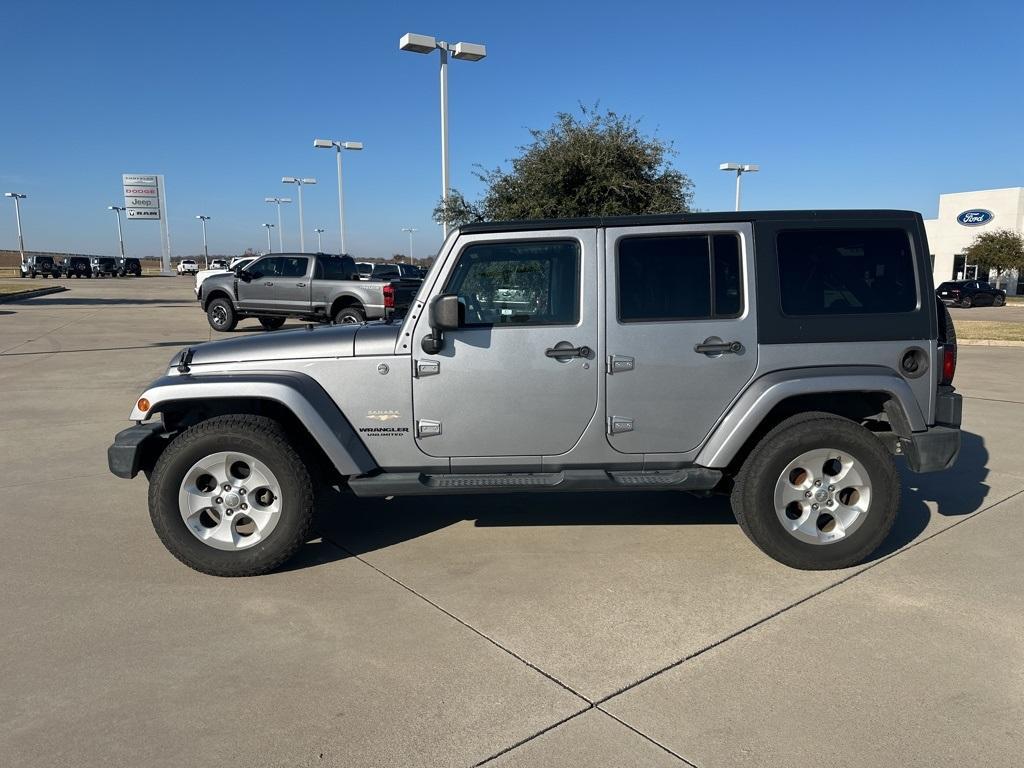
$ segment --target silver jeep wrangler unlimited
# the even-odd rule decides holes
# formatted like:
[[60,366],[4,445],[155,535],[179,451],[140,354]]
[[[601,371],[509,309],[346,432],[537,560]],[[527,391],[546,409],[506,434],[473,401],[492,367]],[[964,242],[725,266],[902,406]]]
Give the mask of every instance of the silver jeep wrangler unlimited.
[[159,538],[178,559],[203,572],[223,576],[262,574],[283,564],[309,538],[315,490],[322,482],[365,496],[619,490],[672,490],[730,493],[737,521],[751,540],[769,556],[798,569],[843,568],[863,561],[886,539],[899,507],[899,478],[892,456],[901,454],[916,473],[950,468],[960,449],[961,399],[952,386],[957,349],[949,316],[935,300],[922,216],[905,210],[718,213],[480,224],[457,229],[448,236],[406,317],[400,322],[318,327],[200,345],[175,355],[167,372],[144,392],[108,453],[109,469],[119,477],[149,476],[149,510]]

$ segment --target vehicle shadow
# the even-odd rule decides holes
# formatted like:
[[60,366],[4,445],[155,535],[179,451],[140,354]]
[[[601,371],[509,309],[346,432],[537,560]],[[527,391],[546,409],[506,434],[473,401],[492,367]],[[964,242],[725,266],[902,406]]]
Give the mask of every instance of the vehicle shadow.
[[[286,569],[304,568],[370,552],[412,540],[462,521],[472,520],[477,527],[528,526],[705,525],[735,525],[727,496],[699,497],[679,491],[558,493],[535,493],[409,497],[360,499],[346,489],[327,488],[318,495],[315,529],[323,541],[309,543]],[[988,454],[981,436],[963,431],[961,452],[954,471],[923,474],[912,473],[900,459],[901,508],[892,532],[867,562],[878,560],[916,541],[927,529],[933,513],[927,502],[934,502],[936,513],[946,517],[964,517],[980,509],[991,489],[986,483]]]
[[62,294],[52,294],[48,296],[42,296],[25,299],[19,302],[23,306],[29,305],[48,306],[149,306],[158,305],[170,307],[197,306],[197,302],[193,301],[157,298],[152,299],[138,298],[73,297],[55,298]]

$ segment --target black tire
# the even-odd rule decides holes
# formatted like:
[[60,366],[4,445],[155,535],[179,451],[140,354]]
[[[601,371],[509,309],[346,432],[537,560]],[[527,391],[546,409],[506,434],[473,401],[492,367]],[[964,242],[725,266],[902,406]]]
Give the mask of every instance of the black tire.
[[30,273],[31,280],[36,278],[36,274],[34,271]]
[[[845,568],[861,563],[881,545],[893,526],[899,508],[900,490],[899,477],[893,460],[881,442],[867,430],[854,422],[828,413],[810,412],[786,419],[765,435],[746,459],[735,481],[731,498],[733,510],[740,527],[756,546],[772,558],[788,566],[803,570],[821,570]],[[784,529],[775,508],[775,485],[788,464],[803,453],[819,448],[839,449],[855,457],[866,471],[871,483],[871,501],[861,525],[846,537],[826,544],[814,544],[800,540]]]
[[212,329],[219,332],[230,332],[237,326],[238,318],[236,313],[230,301],[224,298],[216,298],[207,306],[207,313],[208,321]]
[[976,306],[975,297],[973,296],[967,296],[963,303],[966,308],[972,308]]
[[362,310],[357,307],[350,306],[341,309],[335,313],[333,320],[335,324],[357,324],[365,322],[365,315]]
[[1005,305],[1005,297],[1000,295],[996,295],[993,299],[993,306],[997,306],[997,307]]
[[286,318],[280,317],[271,317],[259,317],[258,320],[263,328],[268,331],[273,331],[279,329],[284,325]]
[[[194,569],[210,575],[230,577],[262,575],[280,567],[306,542],[312,521],[314,505],[313,486],[307,469],[299,455],[290,445],[284,431],[278,423],[266,417],[250,415],[227,415],[213,418],[191,427],[173,440],[157,461],[150,479],[149,506],[154,529],[165,546],[177,559]],[[205,544],[190,532],[179,511],[178,496],[181,484],[190,468],[203,457],[223,451],[239,451],[250,455],[267,465],[281,483],[282,510],[278,523],[264,540],[248,548],[236,550],[219,550]]]

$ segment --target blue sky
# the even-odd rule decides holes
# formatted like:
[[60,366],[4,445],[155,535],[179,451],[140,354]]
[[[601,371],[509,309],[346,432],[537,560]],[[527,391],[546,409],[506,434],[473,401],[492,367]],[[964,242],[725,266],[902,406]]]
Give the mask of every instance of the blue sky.
[[[311,147],[315,137],[364,141],[365,151],[345,154],[346,219],[350,253],[380,257],[408,250],[403,226],[417,227],[417,256],[437,249],[441,231],[429,219],[440,190],[437,57],[400,53],[397,40],[406,31],[487,44],[488,58],[478,63],[454,61],[450,68],[452,184],[473,197],[480,191],[472,166],[503,164],[528,137],[527,127],[545,127],[556,112],[594,103],[641,118],[643,129],[675,142],[675,165],[694,178],[699,209],[731,209],[733,180],[716,168],[723,161],[760,163],[763,171],[744,180],[744,208],[900,207],[935,215],[939,193],[1024,185],[1023,4],[1019,2],[695,3],[684,2],[574,3],[228,1],[145,3],[40,0],[4,3],[0,13],[0,43],[6,64],[0,118],[0,191],[24,191],[23,216],[27,249],[115,252],[117,228],[106,206],[120,201],[120,173],[165,173],[174,254],[200,251],[199,213],[210,215],[211,253],[266,247],[262,223],[276,220],[267,195],[296,195],[279,180],[282,175],[316,176],[321,183],[306,192],[307,246],[317,225],[327,229],[325,245],[338,242],[334,155]],[[151,222],[126,223],[127,250],[140,256],[158,252],[158,226]],[[16,246],[13,205],[0,198],[0,248]],[[297,209],[285,208],[285,247],[297,248]]]

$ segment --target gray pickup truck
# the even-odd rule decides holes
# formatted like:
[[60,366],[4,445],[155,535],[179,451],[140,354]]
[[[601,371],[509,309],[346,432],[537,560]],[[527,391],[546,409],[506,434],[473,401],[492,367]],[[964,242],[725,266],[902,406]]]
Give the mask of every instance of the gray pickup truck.
[[388,318],[407,309],[423,281],[406,279],[387,282],[361,282],[354,259],[347,256],[338,257],[321,254],[296,254],[278,253],[261,257],[239,270],[211,276],[202,282],[197,296],[212,328],[222,332],[232,331],[239,320],[255,316],[266,330],[281,328],[287,318],[347,324]]
[[[174,555],[197,570],[220,575],[258,574],[279,566],[307,541],[317,489],[335,485],[350,491],[343,514],[362,497],[578,491],[681,491],[729,494],[741,530],[766,554],[796,569],[843,568],[862,562],[886,540],[901,506],[897,458],[912,473],[951,468],[960,448],[961,398],[952,386],[958,346],[948,311],[936,301],[922,217],[909,211],[746,211],[468,225],[449,234],[403,322],[315,328],[207,343],[181,351],[136,403],[129,417],[137,424],[119,433],[108,452],[109,469],[119,477],[149,476],[149,513],[160,538]],[[574,498],[572,504],[641,510],[642,503],[593,495]]]

